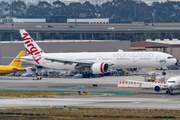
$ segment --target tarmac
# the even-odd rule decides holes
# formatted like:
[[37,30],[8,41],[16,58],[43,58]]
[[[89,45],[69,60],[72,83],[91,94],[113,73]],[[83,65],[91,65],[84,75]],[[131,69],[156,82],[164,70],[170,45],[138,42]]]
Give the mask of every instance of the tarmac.
[[[91,79],[83,78],[79,79],[67,78],[44,78],[41,80],[34,80],[30,77],[22,77],[0,76],[0,90],[21,91],[37,91],[58,92],[62,92],[77,93],[77,95],[63,97],[53,98],[11,98],[13,99],[0,98],[0,108],[9,108],[38,107],[63,107],[65,104],[69,107],[87,107],[110,108],[124,108],[141,109],[145,108],[174,109],[180,109],[180,91],[176,90],[173,95],[165,94],[165,89],[160,92],[156,92],[152,89],[130,88],[118,88],[117,85],[119,81],[122,81],[127,79],[132,80],[144,81],[144,79],[141,74],[140,76],[110,76],[98,78],[89,78]],[[179,70],[171,70],[167,71],[166,80],[172,76],[178,76],[180,72]],[[89,93],[102,93],[99,95],[86,95],[84,96],[78,95],[78,91],[89,91]],[[161,74],[162,70],[159,70],[154,72],[158,73],[156,74]],[[146,71],[149,72],[151,71]]]

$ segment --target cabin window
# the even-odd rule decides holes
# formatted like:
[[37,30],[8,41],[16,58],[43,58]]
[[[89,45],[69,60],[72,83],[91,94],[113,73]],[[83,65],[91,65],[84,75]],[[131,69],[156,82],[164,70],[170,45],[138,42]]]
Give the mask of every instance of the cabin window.
[[130,60],[130,58],[116,58],[116,60]]
[[168,83],[175,83],[175,81],[168,81]]
[[96,58],[88,58],[86,59],[75,59],[78,60],[96,60]]
[[173,57],[167,57],[167,59],[173,59]]
[[139,58],[139,60],[151,60],[151,58]]
[[104,58],[101,60],[109,60],[109,58]]

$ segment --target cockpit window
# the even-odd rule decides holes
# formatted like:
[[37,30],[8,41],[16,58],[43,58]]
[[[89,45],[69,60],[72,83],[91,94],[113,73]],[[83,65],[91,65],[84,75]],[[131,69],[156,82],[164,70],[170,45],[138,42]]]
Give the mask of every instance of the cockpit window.
[[175,81],[168,81],[168,83],[175,83]]
[[167,59],[173,59],[173,57],[167,57]]

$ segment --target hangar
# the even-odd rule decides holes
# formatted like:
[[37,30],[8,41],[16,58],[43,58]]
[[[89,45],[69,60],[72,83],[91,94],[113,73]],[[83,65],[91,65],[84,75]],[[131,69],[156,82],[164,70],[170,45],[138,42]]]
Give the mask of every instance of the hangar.
[[148,39],[146,41],[136,42],[132,42],[131,45],[131,51],[156,51],[163,52],[173,55],[173,57],[174,57],[178,60],[180,60],[180,40],[176,39],[171,39],[173,40],[166,39],[162,40],[158,39],[154,40]]
[[[111,40],[47,40],[43,41],[36,41],[39,46],[41,47],[44,52],[48,53],[52,53],[52,52],[56,53],[61,52],[111,52],[118,51],[118,49],[121,49],[125,51],[130,51],[130,41]],[[0,44],[0,64],[4,64],[6,65],[8,64],[13,60],[8,58],[2,58],[5,57],[14,57],[22,50],[26,50],[22,41],[1,41]],[[24,62],[23,62],[23,66],[31,66]]]

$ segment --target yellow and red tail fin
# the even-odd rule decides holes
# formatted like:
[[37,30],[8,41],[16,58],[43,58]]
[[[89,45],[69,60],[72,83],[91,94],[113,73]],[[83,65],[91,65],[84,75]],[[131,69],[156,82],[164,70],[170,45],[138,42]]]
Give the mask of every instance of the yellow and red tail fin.
[[26,52],[27,51],[21,51],[11,63],[10,66],[21,67],[23,61],[19,60],[21,59],[15,59],[18,58],[25,56]]

